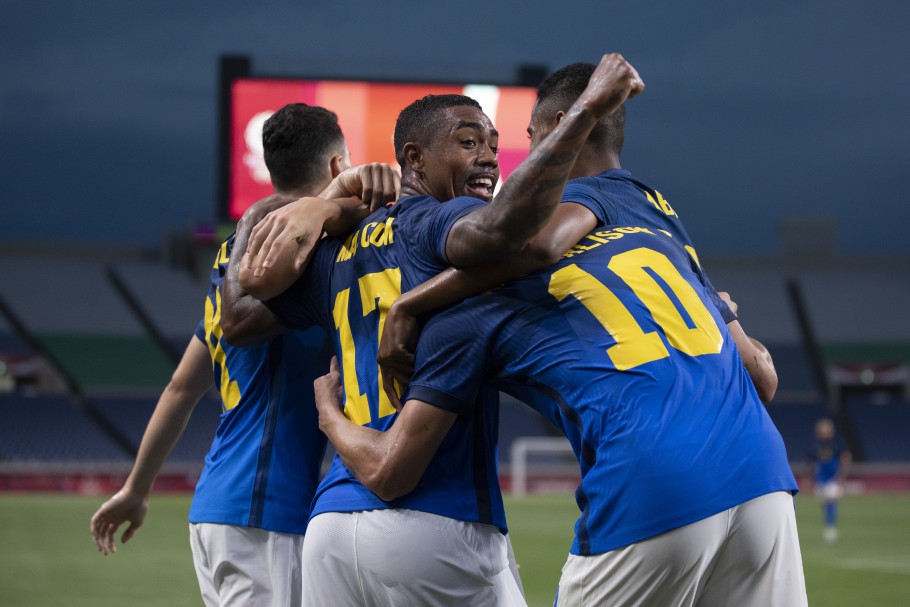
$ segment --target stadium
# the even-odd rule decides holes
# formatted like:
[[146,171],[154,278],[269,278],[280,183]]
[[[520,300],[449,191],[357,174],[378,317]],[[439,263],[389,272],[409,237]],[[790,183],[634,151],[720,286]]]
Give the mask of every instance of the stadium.
[[[201,322],[220,248],[250,205],[274,193],[261,142],[264,123],[287,103],[323,106],[336,114],[353,165],[376,161],[400,169],[392,139],[397,115],[422,95],[464,95],[476,99],[498,132],[499,194],[528,155],[528,124],[541,80],[561,66],[618,51],[638,70],[647,88],[628,102],[622,165],[660,190],[650,202],[683,220],[698,252],[696,260],[718,291],[729,292],[744,330],[771,353],[778,384],[766,411],[783,441],[789,466],[801,489],[794,502],[809,605],[905,605],[910,592],[910,252],[905,234],[909,120],[901,105],[910,85],[896,61],[909,50],[898,30],[910,13],[894,1],[869,10],[849,2],[746,7],[608,5],[585,1],[553,20],[539,3],[424,7],[420,16],[404,1],[360,7],[295,4],[260,6],[200,4],[170,15],[143,7],[131,12],[17,9],[5,30],[1,105],[5,220],[0,227],[0,515],[0,603],[13,606],[84,605],[199,605],[201,597],[186,527],[191,501],[222,419],[225,390],[207,389],[156,477],[144,527],[114,555],[100,556],[88,527],[93,515],[128,479],[150,418]],[[563,431],[513,396],[502,393],[498,419],[497,476],[527,605],[551,605],[575,534],[579,464]],[[826,500],[814,468],[820,419],[830,419],[846,458],[836,500]],[[479,12],[489,17],[470,31],[455,23]],[[332,469],[332,442],[318,463],[321,475]],[[452,22],[451,32],[426,26]]]

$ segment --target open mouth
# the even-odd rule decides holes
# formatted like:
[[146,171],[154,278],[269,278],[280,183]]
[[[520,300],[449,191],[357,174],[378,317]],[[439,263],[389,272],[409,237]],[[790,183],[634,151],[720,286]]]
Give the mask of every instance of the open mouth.
[[478,176],[467,179],[466,186],[466,193],[470,196],[489,201],[493,199],[494,188],[496,180],[490,176]]

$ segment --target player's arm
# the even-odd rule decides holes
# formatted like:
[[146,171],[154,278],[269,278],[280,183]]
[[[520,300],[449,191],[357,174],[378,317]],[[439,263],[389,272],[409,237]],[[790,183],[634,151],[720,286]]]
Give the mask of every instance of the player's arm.
[[417,317],[488,290],[510,280],[522,277],[552,264],[589,232],[597,226],[599,220],[589,209],[580,204],[566,202],[561,204],[543,230],[532,240],[524,251],[499,262],[460,269],[451,268],[400,296],[392,305],[386,317],[377,358],[382,371],[384,388],[396,406],[400,406],[392,380],[406,385],[413,370],[414,352],[419,331]]
[[358,425],[345,417],[341,411],[342,390],[337,360],[333,358],[329,374],[317,379],[314,384],[316,405],[319,413],[319,426],[333,444],[346,467],[360,480],[363,485],[383,500],[390,501],[408,493],[415,488],[436,451],[457,417],[455,413],[418,400],[409,400],[391,427],[384,432]]
[[[766,347],[760,342],[748,336],[737,319],[728,322],[727,326],[730,333],[737,346],[740,356],[762,402],[767,403],[771,401],[776,393],[778,382],[778,376],[771,356]],[[721,299],[726,302],[735,315],[739,308],[727,292],[717,292]]]
[[283,329],[273,313],[257,299],[248,293],[240,284],[239,275],[242,265],[243,253],[246,249],[251,231],[267,214],[288,204],[288,199],[277,196],[271,196],[252,205],[241,218],[235,230],[234,243],[225,278],[221,287],[222,304],[220,322],[226,341],[234,346],[243,347],[255,345],[280,333]]
[[325,199],[339,199],[354,196],[358,197],[372,212],[397,199],[400,193],[400,174],[385,163],[370,163],[347,169],[334,178],[330,183],[317,197]]
[[102,505],[94,514],[90,523],[90,530],[98,550],[105,555],[116,552],[115,537],[118,528],[125,522],[130,522],[120,541],[126,543],[143,524],[147,512],[152,486],[166,459],[181,436],[198,401],[213,384],[212,363],[207,347],[197,338],[193,336],[170,381],[164,390],[154,410],[142,439],[134,465],[122,489]]
[[268,300],[287,289],[303,272],[317,243],[324,233],[336,237],[345,236],[363,219],[382,204],[395,200],[400,192],[400,175],[384,163],[373,163],[352,168],[342,172],[316,197],[302,198],[268,214],[252,231],[244,253],[239,275],[241,287],[257,299]]
[[299,278],[306,268],[316,247],[325,233],[334,236],[345,236],[370,210],[358,200],[351,198],[329,200],[313,197],[305,197],[297,200],[269,214],[252,228],[240,261],[237,276],[240,289],[256,299],[264,301],[272,298],[284,291]]
[[521,251],[551,218],[557,207],[570,172],[581,149],[598,120],[619,108],[626,99],[634,96],[643,90],[644,85],[634,68],[617,53],[604,56],[592,75],[587,87],[553,131],[512,173],[490,205],[464,216],[453,225],[446,240],[446,255],[453,266],[461,267],[474,265]]

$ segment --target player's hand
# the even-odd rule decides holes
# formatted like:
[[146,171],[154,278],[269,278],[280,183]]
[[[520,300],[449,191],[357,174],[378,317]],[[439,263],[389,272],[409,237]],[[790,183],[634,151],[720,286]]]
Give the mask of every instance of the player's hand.
[[332,195],[323,197],[339,198],[343,197],[356,196],[370,207],[371,213],[384,205],[397,199],[400,194],[400,174],[385,163],[370,163],[347,169],[338,175],[333,182],[337,190],[331,190]]
[[604,55],[592,75],[587,86],[577,101],[593,112],[595,116],[602,117],[611,114],[619,108],[627,98],[633,98],[644,90],[645,86],[637,71],[618,52]]
[[341,383],[341,375],[337,358],[333,356],[330,363],[329,373],[316,379],[314,383],[315,404],[319,413],[320,421],[324,421],[323,417],[332,414],[338,414],[343,406],[343,391]]
[[291,267],[294,272],[299,273],[309,255],[322,236],[325,216],[321,205],[332,204],[316,198],[302,198],[267,214],[252,230],[248,243],[243,262],[256,278],[261,276],[270,268],[278,264]]
[[726,303],[735,316],[738,311],[738,304],[732,300],[730,295],[728,292],[720,291],[716,294]]
[[126,543],[142,525],[148,511],[148,494],[137,494],[124,489],[117,493],[104,503],[94,514],[90,523],[90,532],[99,551],[106,556],[117,551],[116,547],[115,534],[118,528],[126,521],[130,524],[121,536],[121,542]]
[[403,311],[400,306],[393,304],[387,314],[377,356],[382,378],[383,388],[395,409],[400,411],[402,406],[400,400],[400,389],[407,385],[413,375],[416,345],[419,334],[419,325],[416,317],[410,315]]

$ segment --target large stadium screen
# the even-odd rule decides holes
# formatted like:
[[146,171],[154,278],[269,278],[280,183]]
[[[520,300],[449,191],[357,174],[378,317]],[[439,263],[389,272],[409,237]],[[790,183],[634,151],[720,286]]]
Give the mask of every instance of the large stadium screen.
[[287,103],[299,102],[326,107],[337,114],[350,151],[352,163],[384,162],[396,167],[393,146],[393,132],[398,113],[411,102],[427,94],[465,94],[477,100],[499,130],[499,160],[501,172],[500,185],[528,153],[527,124],[535,97],[534,88],[463,84],[416,84],[343,81],[242,78],[233,81],[231,88],[231,124],[228,215],[234,221],[253,203],[273,192],[262,154],[261,131],[263,122],[275,111]]

